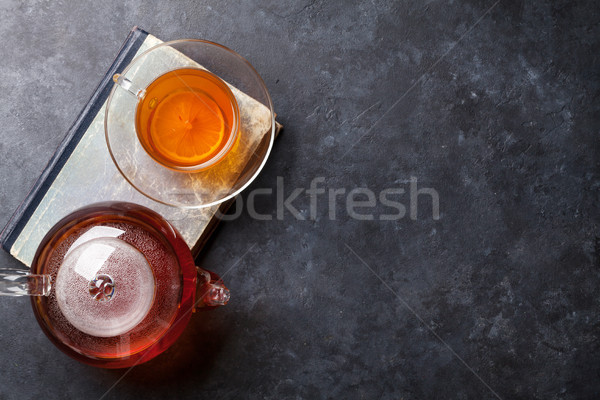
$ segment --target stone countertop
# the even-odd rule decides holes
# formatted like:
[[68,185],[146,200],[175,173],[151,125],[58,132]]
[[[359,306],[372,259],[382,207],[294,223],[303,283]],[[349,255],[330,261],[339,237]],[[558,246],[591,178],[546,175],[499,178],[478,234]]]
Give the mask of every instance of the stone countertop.
[[[192,37],[217,41],[241,53],[256,67],[270,90],[278,117],[285,127],[262,174],[242,195],[239,208],[218,229],[197,263],[224,275],[233,297],[225,308],[197,313],[179,341],[161,356],[131,370],[100,370],[78,363],[57,350],[39,329],[27,298],[0,298],[0,399],[79,398],[126,399],[199,398],[548,399],[576,399],[600,397],[600,228],[600,123],[600,23],[600,10],[594,1],[452,1],[349,1],[151,2],[56,2],[0,0],[2,103],[0,107],[0,223],[3,227],[26,194],[94,89],[131,27],[137,25],[164,40]],[[3,267],[19,266],[7,253],[0,253]]]

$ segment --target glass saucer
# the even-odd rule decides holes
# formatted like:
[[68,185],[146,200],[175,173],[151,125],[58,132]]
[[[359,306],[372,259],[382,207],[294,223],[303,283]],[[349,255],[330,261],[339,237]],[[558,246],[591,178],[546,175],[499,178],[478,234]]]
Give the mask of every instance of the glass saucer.
[[[248,61],[230,49],[215,43],[202,40],[186,39],[158,44],[136,57],[121,73],[115,76],[115,84],[108,98],[105,116],[105,133],[109,152],[118,170],[133,187],[146,196],[162,204],[183,208],[200,208],[216,205],[236,196],[256,178],[265,164],[273,144],[275,133],[275,122],[272,102],[262,79]],[[165,73],[182,68],[206,69],[226,83],[233,94],[239,107],[240,125],[236,140],[229,151],[214,165],[198,171],[184,171],[170,169],[159,163],[148,154],[138,139],[136,128],[136,108],[147,86]]]

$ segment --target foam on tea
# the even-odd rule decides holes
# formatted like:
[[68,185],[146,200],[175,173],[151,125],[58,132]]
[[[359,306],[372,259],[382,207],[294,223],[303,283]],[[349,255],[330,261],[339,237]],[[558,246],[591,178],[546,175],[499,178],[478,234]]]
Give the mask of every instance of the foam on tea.
[[235,140],[239,126],[239,109],[234,96],[226,84],[213,74],[205,70],[192,68],[185,68],[171,71],[159,77],[146,88],[144,95],[138,104],[136,112],[136,129],[139,141],[148,154],[156,161],[167,167],[178,170],[199,170],[214,164],[230,150]]

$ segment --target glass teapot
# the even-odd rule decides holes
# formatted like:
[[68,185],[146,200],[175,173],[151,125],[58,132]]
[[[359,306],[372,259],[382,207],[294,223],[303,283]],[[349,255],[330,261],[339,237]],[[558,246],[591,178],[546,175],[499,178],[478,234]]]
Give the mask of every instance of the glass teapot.
[[107,368],[122,368],[148,361],[162,352],[175,342],[186,326],[195,308],[225,305],[229,299],[229,292],[218,276],[195,266],[191,252],[182,237],[167,221],[154,211],[135,204],[119,202],[106,202],[85,207],[65,217],[50,230],[39,245],[30,271],[0,269],[0,295],[30,295],[34,312],[42,329],[54,344],[71,357],[90,365]]

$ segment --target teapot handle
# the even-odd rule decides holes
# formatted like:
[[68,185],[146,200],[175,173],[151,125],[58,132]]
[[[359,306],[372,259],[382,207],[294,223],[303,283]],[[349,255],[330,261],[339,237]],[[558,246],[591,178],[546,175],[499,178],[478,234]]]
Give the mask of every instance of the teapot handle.
[[40,275],[30,274],[28,270],[12,269],[8,269],[0,268],[0,296],[23,296],[27,295],[32,296],[48,296],[50,293],[52,285],[51,286],[52,279],[50,275]]
[[194,312],[197,308],[210,307],[215,307],[227,304],[230,298],[230,291],[223,283],[220,277],[213,273],[196,266],[197,275],[198,273],[197,294],[197,299],[194,308]]

